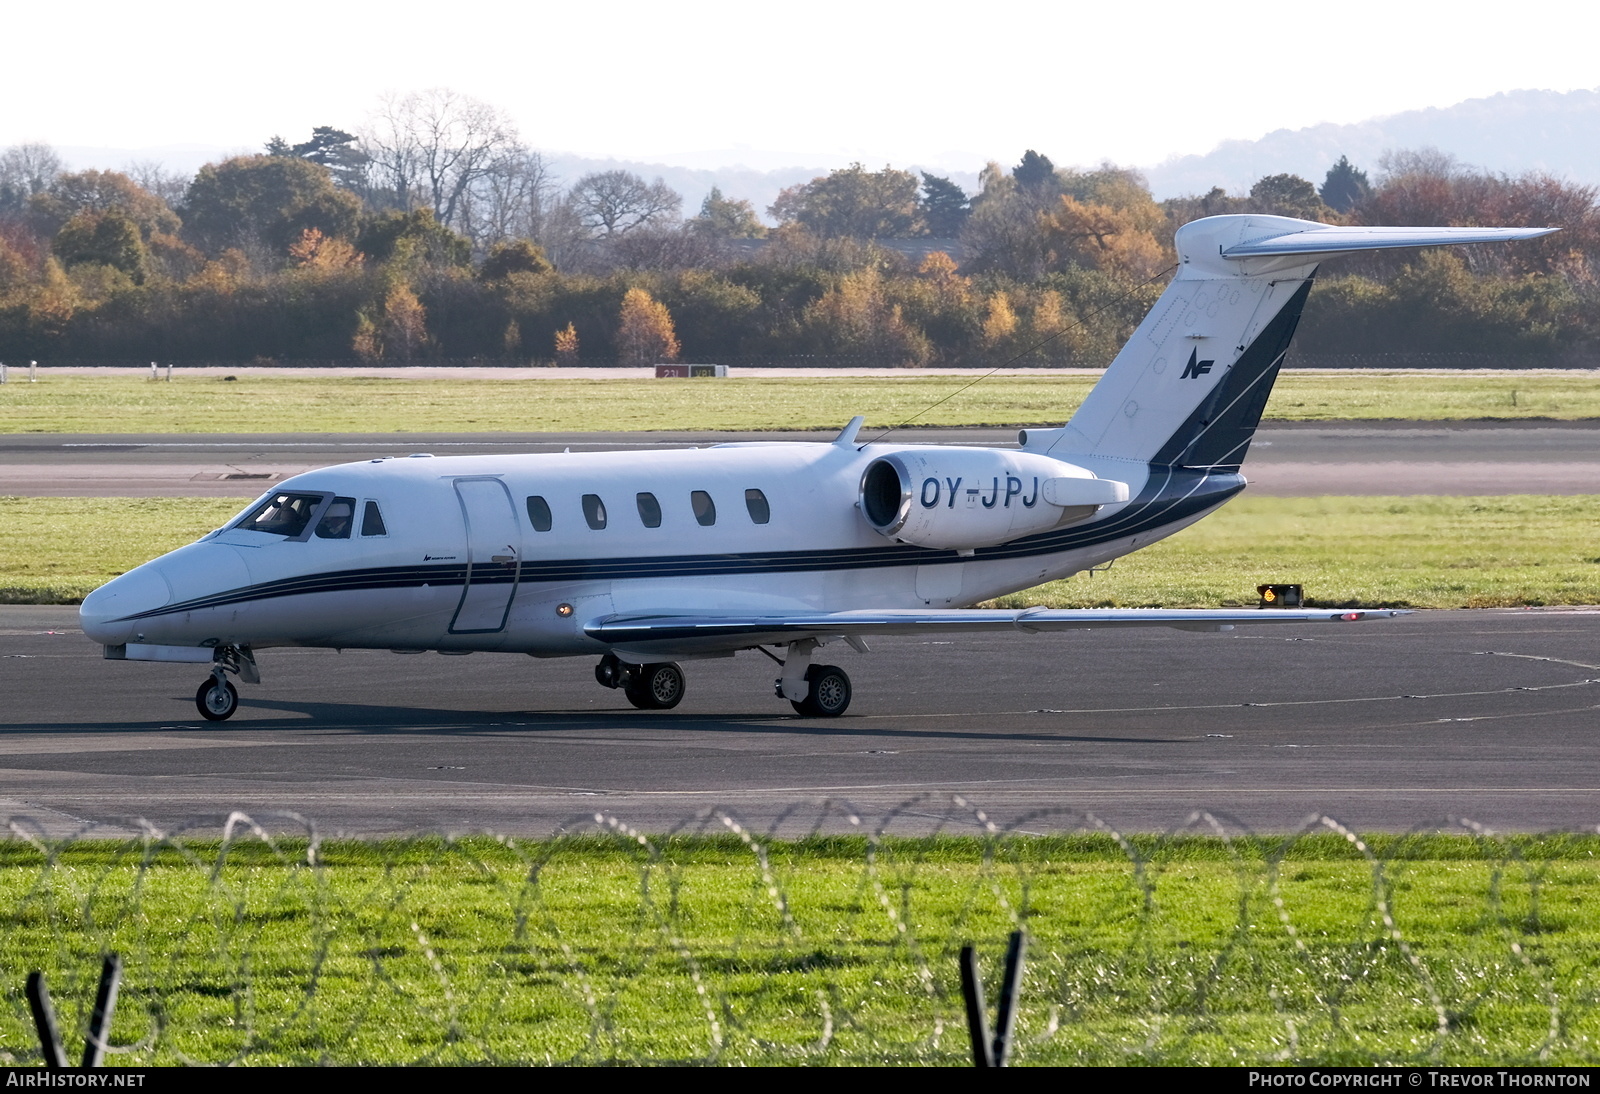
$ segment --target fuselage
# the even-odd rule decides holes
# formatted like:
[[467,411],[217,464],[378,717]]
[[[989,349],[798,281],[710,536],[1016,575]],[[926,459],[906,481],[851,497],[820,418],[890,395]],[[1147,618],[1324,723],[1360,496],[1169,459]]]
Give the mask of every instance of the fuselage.
[[[704,449],[508,456],[406,457],[335,466],[288,478],[266,497],[297,495],[315,510],[296,536],[254,529],[247,518],[265,499],[217,532],[127,573],[91,594],[81,609],[85,632],[97,642],[193,646],[280,646],[522,652],[538,656],[592,655],[605,649],[584,633],[584,624],[616,614],[656,611],[786,612],[965,606],[1095,566],[1155,541],[1197,520],[1243,487],[1240,475],[1130,465],[1090,469],[1130,484],[1130,499],[1047,531],[975,551],[939,550],[897,542],[871,527],[858,507],[863,471],[872,460],[911,446],[795,443],[721,445]],[[971,503],[1002,508],[1029,502],[1028,490],[1005,491],[999,478]],[[331,539],[322,522],[349,515]],[[994,456],[994,449],[945,450]]]

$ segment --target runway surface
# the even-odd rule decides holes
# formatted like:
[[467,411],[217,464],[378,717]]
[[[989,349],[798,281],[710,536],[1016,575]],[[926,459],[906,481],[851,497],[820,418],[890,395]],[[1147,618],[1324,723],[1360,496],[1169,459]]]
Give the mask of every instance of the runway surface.
[[[589,660],[542,662],[515,655],[397,656],[386,652],[263,650],[261,686],[243,685],[241,712],[227,724],[201,722],[191,699],[204,674],[197,667],[108,661],[76,631],[72,609],[0,607],[0,816],[34,816],[50,833],[67,834],[90,822],[129,832],[142,817],[166,828],[193,821],[215,824],[231,810],[301,812],[325,830],[364,834],[483,828],[538,835],[601,810],[654,832],[720,806],[761,828],[803,833],[825,812],[822,802],[847,803],[868,826],[907,801],[891,831],[932,831],[959,793],[998,823],[1036,832],[1077,828],[1086,810],[1125,830],[1169,830],[1204,808],[1258,831],[1289,831],[1318,811],[1362,829],[1407,830],[1461,816],[1505,830],[1592,829],[1600,822],[1600,611],[1427,612],[1395,621],[1194,634],[1164,631],[875,640],[867,657],[833,645],[825,652],[853,675],[856,701],[842,720],[801,719],[770,693],[774,666],[756,655],[687,664],[690,692],[677,711],[641,713],[593,682]],[[841,811],[822,827],[850,830]]]
[[[452,454],[583,451],[694,446],[726,440],[832,440],[833,433],[655,433],[615,434],[574,432],[557,434],[262,434],[168,435],[0,434],[0,494],[32,496],[186,496],[253,497],[288,476],[330,464],[417,452]],[[1478,495],[1522,493],[1583,494],[1600,492],[1600,422],[1390,422],[1268,423],[1258,433],[1245,466],[1253,494],[1275,496],[1406,494]],[[888,438],[898,443],[1015,444],[1015,429],[902,429]]]

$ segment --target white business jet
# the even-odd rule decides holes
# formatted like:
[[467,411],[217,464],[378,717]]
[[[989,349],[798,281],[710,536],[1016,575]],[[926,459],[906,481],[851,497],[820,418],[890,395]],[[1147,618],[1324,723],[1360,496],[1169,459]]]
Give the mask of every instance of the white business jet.
[[1018,448],[860,443],[856,417],[832,443],[742,443],[673,451],[381,459],[317,470],[288,479],[217,532],[122,575],[87,596],[80,611],[84,630],[113,659],[209,663],[196,703],[205,719],[228,719],[239,704],[232,676],[258,684],[257,649],[288,646],[597,657],[596,678],[642,709],[671,709],[685,694],[684,674],[676,662],[758,650],[782,666],[775,690],[805,716],[840,716],[852,699],[847,673],[817,661],[817,648],[839,640],[863,652],[867,635],[1150,626],[1217,631],[1239,624],[1354,621],[1400,614],[1369,610],[977,610],[966,606],[1101,565],[1192,525],[1246,487],[1240,469],[1321,261],[1359,251],[1529,239],[1555,229],[1340,227],[1280,217],[1235,214],[1197,220],[1176,232],[1177,275],[1065,427],[1023,431]]

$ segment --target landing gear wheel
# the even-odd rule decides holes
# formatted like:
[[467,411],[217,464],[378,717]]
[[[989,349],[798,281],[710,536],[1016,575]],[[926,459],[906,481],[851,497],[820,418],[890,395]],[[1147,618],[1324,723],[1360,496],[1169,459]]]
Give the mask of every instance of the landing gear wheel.
[[840,667],[823,665],[810,667],[807,671],[808,693],[803,700],[791,701],[793,707],[800,714],[813,717],[836,717],[842,715],[850,704],[852,693],[849,677]]
[[628,668],[613,654],[607,653],[596,665],[594,671],[597,682],[604,687],[615,689],[625,683],[628,673]]
[[226,680],[219,680],[213,677],[206,680],[201,684],[196,694],[196,705],[203,718],[210,721],[222,721],[231,717],[236,711],[238,704],[238,693],[233,684]]
[[667,662],[639,666],[625,690],[625,694],[631,704],[640,709],[670,709],[678,705],[685,693],[685,677],[680,667],[675,663]]

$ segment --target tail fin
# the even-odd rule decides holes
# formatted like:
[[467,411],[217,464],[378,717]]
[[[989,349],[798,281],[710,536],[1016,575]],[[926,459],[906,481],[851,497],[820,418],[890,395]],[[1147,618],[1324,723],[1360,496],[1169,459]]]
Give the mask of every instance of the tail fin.
[[1243,461],[1303,309],[1317,265],[1328,258],[1373,249],[1488,242],[1536,237],[1556,229],[1398,228],[1341,227],[1266,215],[1229,215],[1201,219],[1179,228],[1175,240],[1181,266],[1171,283],[1064,429],[1050,432],[1049,451],[1058,457],[1095,456],[1236,472]]

